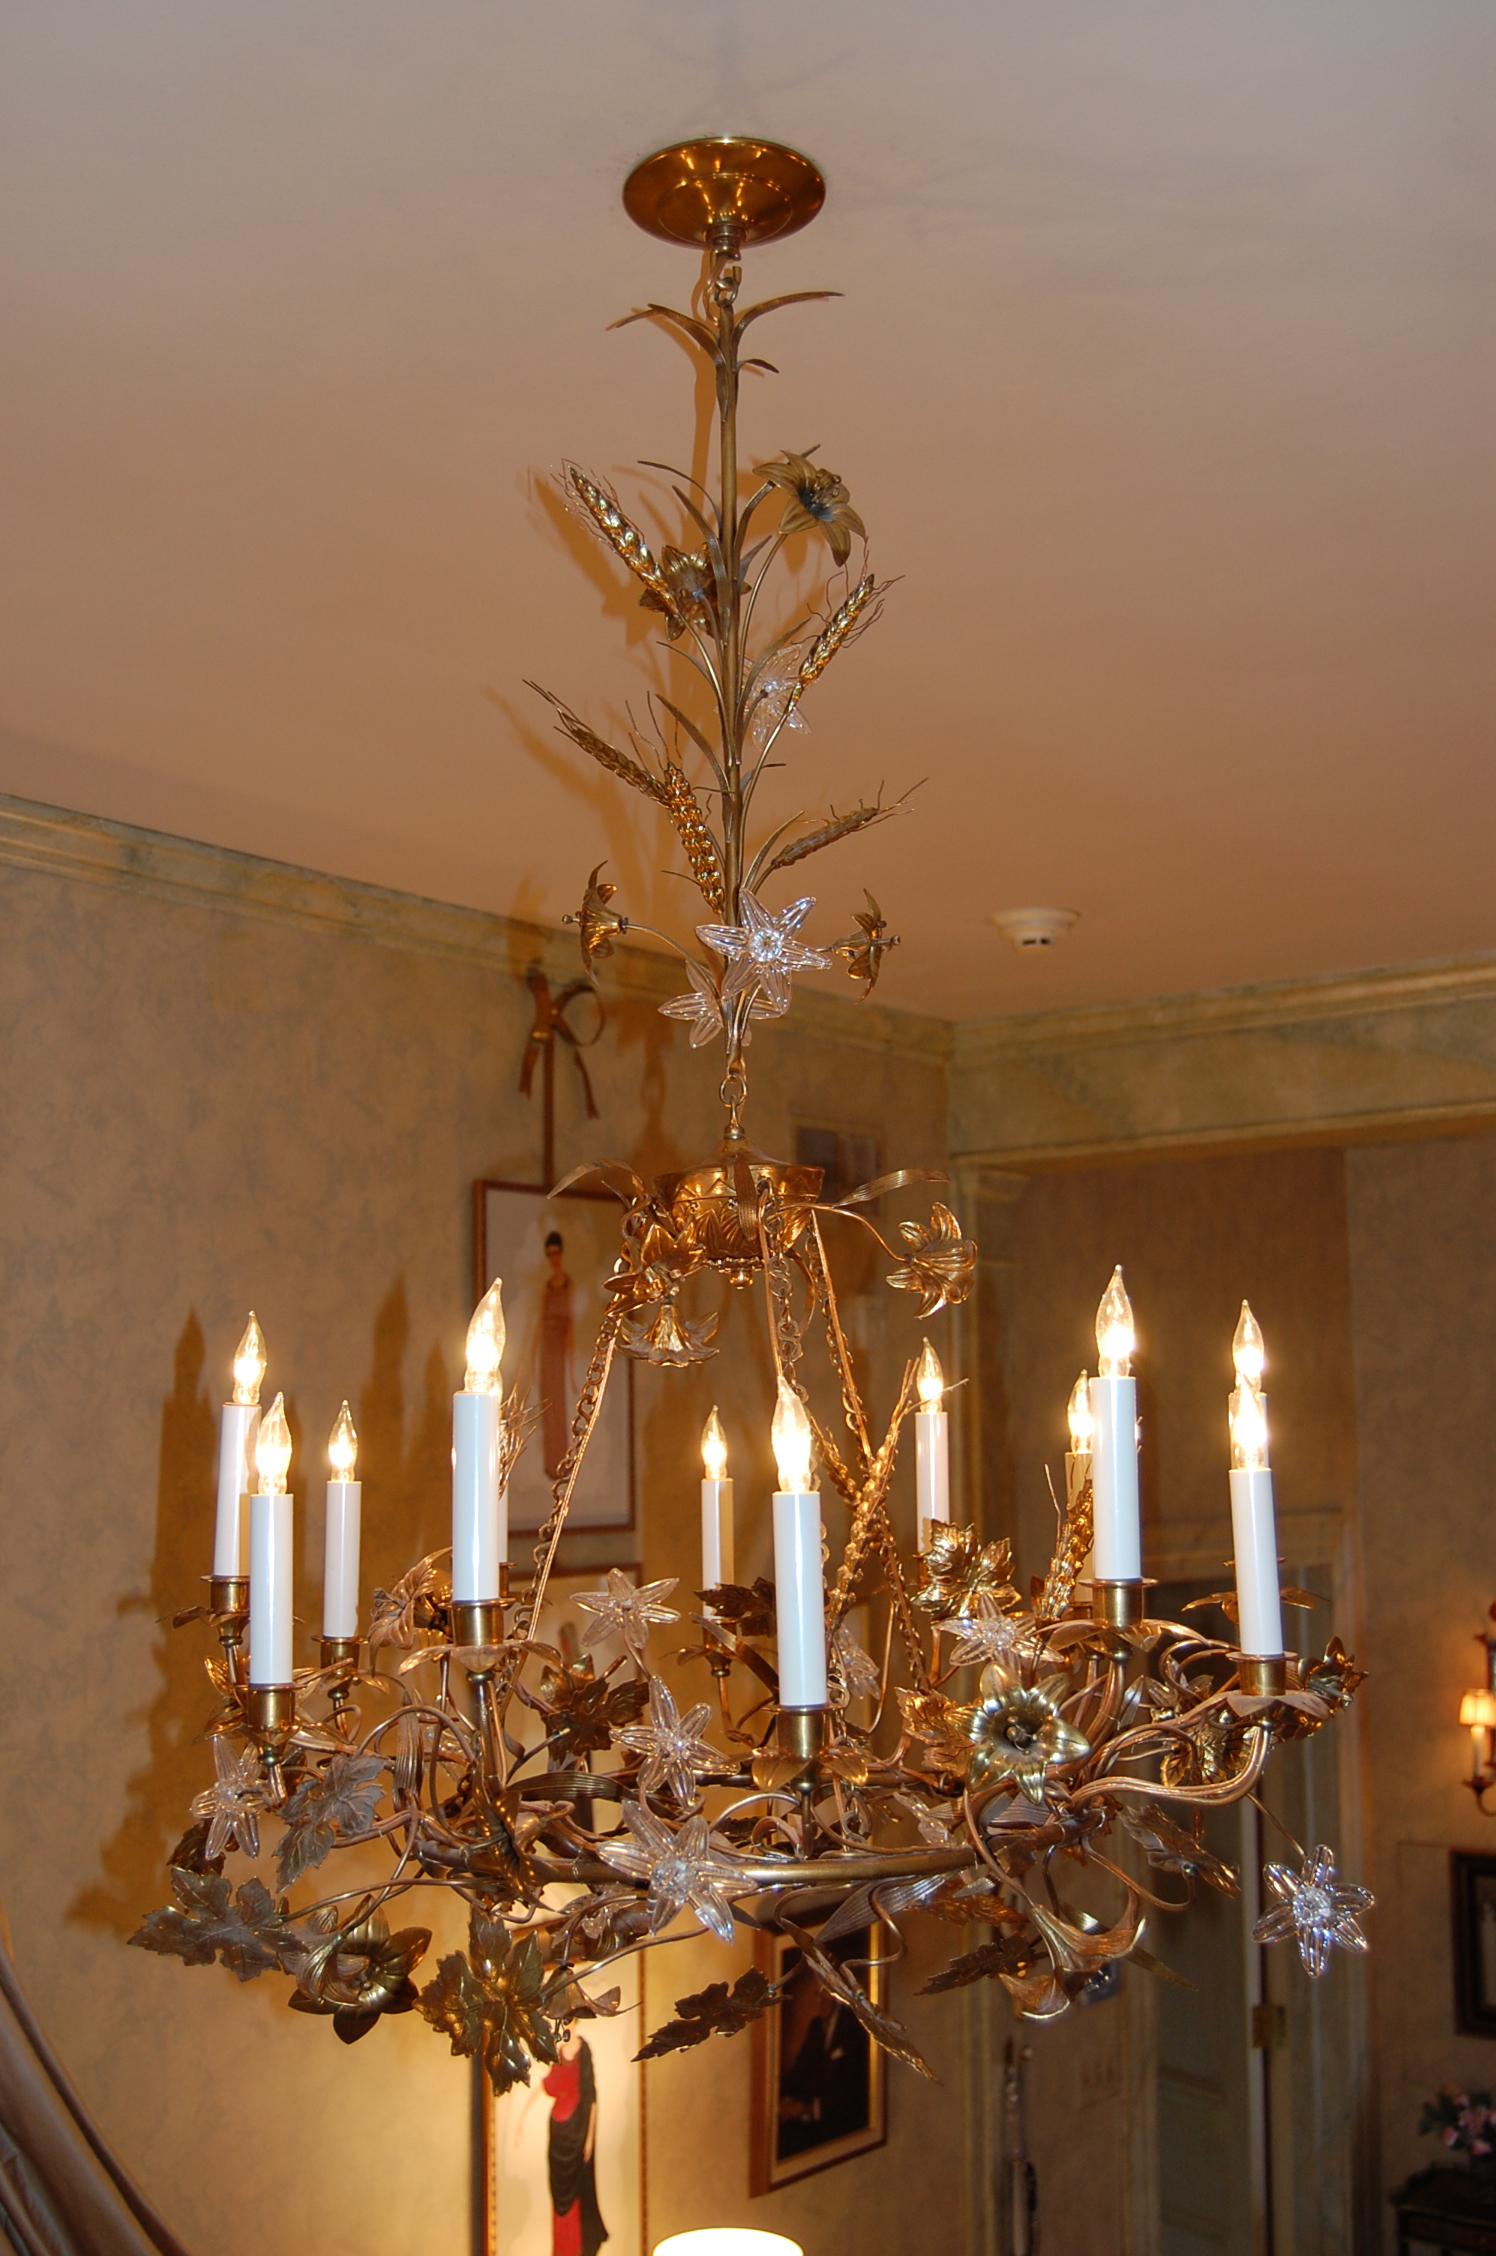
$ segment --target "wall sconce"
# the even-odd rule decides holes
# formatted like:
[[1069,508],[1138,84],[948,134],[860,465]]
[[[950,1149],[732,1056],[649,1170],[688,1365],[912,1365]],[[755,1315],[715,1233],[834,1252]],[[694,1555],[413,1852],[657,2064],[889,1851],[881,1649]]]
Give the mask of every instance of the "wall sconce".
[[[1472,1733],[1472,1774],[1465,1782],[1475,1794],[1478,1807],[1486,1814],[1496,1815],[1496,1810],[1486,1810],[1485,1796],[1496,1784],[1496,1636],[1489,1630],[1477,1634],[1476,1642],[1483,1648],[1486,1683],[1469,1689],[1462,1696],[1458,1722]],[[1496,1602],[1489,1610],[1491,1619],[1496,1622]]]

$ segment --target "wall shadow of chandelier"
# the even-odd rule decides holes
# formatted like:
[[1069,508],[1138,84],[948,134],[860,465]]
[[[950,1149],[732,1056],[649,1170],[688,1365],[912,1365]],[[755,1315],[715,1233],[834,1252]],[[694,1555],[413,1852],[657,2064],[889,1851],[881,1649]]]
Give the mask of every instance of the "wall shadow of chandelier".
[[[571,2021],[617,2007],[608,1971],[624,1955],[695,1935],[783,1929],[812,1973],[893,2057],[928,2075],[927,2063],[833,1945],[879,1921],[897,1953],[911,1920],[935,1918],[962,1944],[927,1990],[994,1981],[1029,2019],[1052,2019],[1116,1960],[1151,1965],[1146,1919],[1239,1883],[1203,1843],[1203,1811],[1255,1795],[1271,1748],[1319,1730],[1361,1680],[1338,1640],[1309,1661],[1285,1655],[1275,1532],[1260,1332],[1243,1304],[1230,1418],[1237,1589],[1218,1598],[1240,1641],[1150,1617],[1140,1546],[1132,1314],[1118,1270],[1100,1304],[1097,1376],[1077,1382],[1057,1550],[1026,1598],[1014,1582],[1008,1544],[951,1523],[944,1377],[929,1346],[911,1357],[884,1419],[866,1403],[839,1312],[826,1243],[836,1228],[871,1230],[893,1265],[886,1280],[926,1317],[969,1296],[977,1250],[946,1205],[880,1230],[869,1214],[922,1180],[905,1171],[827,1203],[818,1171],[770,1159],[744,1138],[753,1028],[788,1011],[796,974],[839,967],[870,993],[895,938],[872,897],[849,933],[817,947],[804,935],[813,900],[768,905],[775,881],[897,811],[879,798],[818,819],[757,820],[757,801],[815,683],[879,616],[884,584],[849,562],[867,538],[843,480],[807,449],[759,462],[740,493],[736,423],[744,338],[763,316],[827,291],[738,306],[742,249],[812,218],[823,189],[807,160],[763,142],[713,141],[660,152],[631,175],[624,200],[641,226],[706,252],[695,312],[651,305],[626,317],[666,324],[707,363],[717,400],[718,491],[670,470],[683,544],[654,550],[608,486],[568,465],[567,501],[635,580],[686,673],[680,697],[651,697],[653,736],[612,743],[546,690],[567,739],[669,817],[706,910],[667,1015],[722,1052],[723,1141],[702,1164],[649,1181],[616,1164],[587,1171],[622,1202],[621,1248],[530,1575],[510,1586],[505,1488],[533,1419],[502,1391],[503,1315],[497,1283],[475,1312],[454,1416],[453,1541],[375,1599],[366,1640],[358,1635],[356,1438],[345,1405],[332,1438],[321,1665],[297,1672],[292,1657],[290,1442],[281,1397],[259,1418],[265,1344],[251,1318],[223,1419],[210,1605],[222,1652],[212,1660],[214,1773],[172,1858],[172,1905],[148,1915],[133,1941],[188,1962],[290,1977],[290,2004],[356,2042],[386,2015],[415,2009],[504,2091],[552,2060]],[[777,1375],[773,1583],[735,1581],[726,1441],[715,1411],[704,1436],[704,1571],[694,1610],[673,1578],[637,1586],[620,1571],[580,1598],[580,1656],[540,1637],[547,1589],[576,1481],[619,1356],[679,1369],[709,1357],[724,1294],[760,1292]],[[1335,1946],[1362,1951],[1366,1891],[1339,1883],[1329,1850],[1270,1865],[1259,1939],[1292,1938],[1315,1976]],[[646,2058],[741,2031],[776,2002],[775,1984],[755,1970],[688,1996],[642,2046]],[[762,630],[786,542],[824,539],[834,569],[818,612]],[[467,1903],[470,1938],[417,1987],[430,1932],[398,1921],[433,1886]],[[575,920],[589,976],[631,927],[597,869]],[[685,1618],[716,1695],[682,1712],[665,1678],[662,1635]],[[888,1503],[900,1442],[915,1421],[919,1551],[902,1557]],[[388,1876],[316,1894],[342,1850],[389,1849]],[[847,1539],[828,1573],[816,1464],[847,1510]],[[888,1613],[881,1661],[853,1641],[850,1611],[870,1596]],[[226,1862],[260,1857],[262,1818],[276,1825],[276,1891]]]

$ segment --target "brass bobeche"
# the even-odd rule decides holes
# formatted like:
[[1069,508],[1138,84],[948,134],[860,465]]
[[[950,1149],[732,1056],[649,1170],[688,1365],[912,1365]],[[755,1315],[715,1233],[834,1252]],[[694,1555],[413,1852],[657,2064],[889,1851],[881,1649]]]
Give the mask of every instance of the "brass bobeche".
[[1147,1580],[1093,1580],[1091,1587],[1091,1616],[1098,1626],[1121,1632],[1138,1629],[1146,1616],[1148,1584]]

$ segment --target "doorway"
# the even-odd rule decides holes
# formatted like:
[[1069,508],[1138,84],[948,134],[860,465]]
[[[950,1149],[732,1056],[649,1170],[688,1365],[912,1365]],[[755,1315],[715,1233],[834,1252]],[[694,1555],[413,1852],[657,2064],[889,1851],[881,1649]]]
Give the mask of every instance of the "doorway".
[[[1342,2256],[1353,2244],[1350,2142],[1344,2119],[1352,2086],[1350,1984],[1338,1965],[1319,1983],[1307,1979],[1290,1945],[1263,1948],[1252,1942],[1266,1860],[1297,1861],[1287,1835],[1307,1845],[1338,1839],[1339,1798],[1336,1755],[1325,1733],[1283,1749],[1266,1773],[1266,1818],[1250,1803],[1206,1813],[1205,1844],[1241,1874],[1241,1893],[1234,1899],[1203,1889],[1192,1912],[1160,1937],[1160,1953],[1191,1988],[1157,1985],[1154,2005],[1157,2256]],[[1153,1603],[1163,1619],[1174,1619],[1212,1584],[1176,1582],[1160,1587]],[[1327,1566],[1290,1568],[1286,1580],[1329,1599],[1332,1577]],[[1302,1633],[1307,1643],[1328,1615],[1318,1608]]]

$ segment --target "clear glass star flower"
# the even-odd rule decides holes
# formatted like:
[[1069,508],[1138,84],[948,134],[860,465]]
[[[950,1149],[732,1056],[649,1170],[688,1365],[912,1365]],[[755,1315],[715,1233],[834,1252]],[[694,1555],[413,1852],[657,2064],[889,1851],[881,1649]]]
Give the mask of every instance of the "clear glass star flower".
[[252,1859],[259,1856],[258,1811],[267,1805],[268,1792],[257,1749],[252,1744],[237,1752],[223,1735],[213,1737],[215,1783],[197,1794],[190,1803],[193,1816],[211,1820],[204,1851],[209,1860],[219,1857],[232,1844]]
[[[723,1031],[723,1007],[715,987],[702,967],[688,960],[686,966],[691,991],[659,1006],[660,1014],[686,1023],[690,1028],[691,1047],[699,1047],[716,1038]],[[788,1006],[788,987],[782,1002],[773,1001],[760,990],[754,998],[749,1018],[759,1020],[780,1016]],[[744,1047],[751,1038],[751,1024],[743,1029]]]
[[823,952],[806,946],[798,938],[799,929],[815,905],[813,896],[798,900],[776,915],[766,910],[752,893],[744,889],[740,897],[744,923],[738,926],[708,924],[697,927],[698,938],[727,962],[723,982],[724,999],[735,1000],[738,996],[755,992],[777,1013],[789,1008],[791,975],[802,969],[830,969],[832,959]]
[[937,1629],[953,1639],[949,1658],[952,1666],[986,1666],[990,1664],[1011,1662],[1025,1650],[1028,1634],[1024,1623],[1010,1616],[994,1614],[944,1620],[937,1624]]
[[645,1757],[639,1775],[640,1794],[645,1797],[666,1787],[682,1805],[690,1805],[697,1797],[697,1776],[719,1767],[724,1759],[708,1742],[703,1733],[712,1711],[706,1703],[696,1704],[681,1715],[667,1686],[657,1677],[650,1684],[649,1723],[626,1726],[614,1732],[616,1742]]
[[721,1003],[716,990],[704,970],[693,962],[687,961],[686,969],[691,991],[659,1006],[660,1014],[687,1023],[690,1028],[690,1046],[699,1047],[714,1039],[722,1030],[723,1018]]
[[1358,1916],[1371,1908],[1375,1899],[1365,1887],[1337,1882],[1334,1854],[1323,1844],[1307,1853],[1298,1871],[1280,1863],[1268,1863],[1265,1877],[1278,1902],[1254,1924],[1253,1939],[1262,1944],[1294,1936],[1303,1965],[1312,1978],[1324,1974],[1333,1947],[1364,1954],[1369,1946]]
[[620,1635],[633,1658],[641,1661],[651,1626],[678,1621],[678,1612],[660,1603],[676,1586],[676,1576],[636,1586],[627,1574],[616,1568],[609,1571],[605,1589],[575,1595],[575,1606],[593,1617],[582,1632],[581,1644],[584,1651],[601,1644],[611,1635]]
[[843,1623],[835,1630],[832,1641],[834,1653],[849,1697],[877,1699],[883,1685],[879,1666],[854,1637]]
[[658,1933],[684,1909],[692,1911],[721,1941],[731,1941],[734,1930],[732,1910],[724,1888],[743,1885],[736,1863],[715,1845],[703,1817],[688,1818],[677,1830],[634,1801],[622,1806],[622,1816],[633,1838],[628,1843],[614,1838],[598,1844],[603,1859],[636,1881],[647,1882],[650,1928]]

